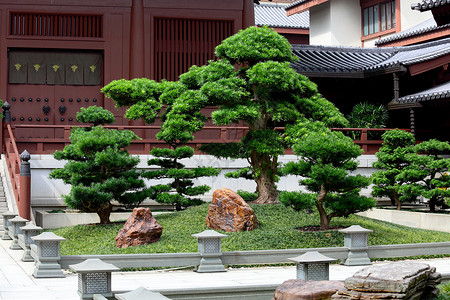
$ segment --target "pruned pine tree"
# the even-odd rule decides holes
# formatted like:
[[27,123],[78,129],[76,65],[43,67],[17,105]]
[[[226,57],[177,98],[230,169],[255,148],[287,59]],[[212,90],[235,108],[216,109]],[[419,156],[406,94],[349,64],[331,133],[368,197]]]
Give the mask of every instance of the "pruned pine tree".
[[130,156],[126,149],[133,139],[140,139],[132,131],[107,129],[98,124],[105,122],[114,122],[113,114],[102,108],[87,108],[77,114],[77,120],[81,122],[85,121],[97,125],[92,127],[82,128],[73,128],[70,136],[71,144],[67,145],[62,151],[56,151],[54,155],[55,159],[69,161],[60,169],[54,169],[50,174],[50,178],[57,179],[62,179],[64,183],[72,185],[69,195],[62,196],[68,207],[85,212],[93,212],[98,214],[101,224],[111,223],[109,218],[113,208],[113,201],[127,208],[138,206],[146,197],[145,185],[140,173],[136,168],[140,158]]
[[348,137],[344,136],[342,132],[332,132],[324,128],[321,132],[313,132],[303,135],[303,141],[294,145],[293,150],[299,157],[299,161],[286,163],[284,170],[285,174],[297,175],[305,178],[298,181],[310,192],[280,192],[280,200],[284,205],[289,206],[298,211],[307,209],[316,208],[319,214],[321,229],[329,229],[331,218],[338,217],[346,217],[357,212],[365,211],[376,205],[374,200],[359,194],[361,188],[369,186],[369,178],[361,175],[351,175],[350,172],[355,171],[358,165],[356,159],[363,151]]

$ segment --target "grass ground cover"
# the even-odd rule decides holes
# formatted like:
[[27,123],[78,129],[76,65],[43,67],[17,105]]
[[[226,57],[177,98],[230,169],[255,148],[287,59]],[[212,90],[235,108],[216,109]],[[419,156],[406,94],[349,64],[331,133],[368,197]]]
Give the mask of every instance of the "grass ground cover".
[[[61,244],[61,255],[67,255],[160,253],[191,252],[197,252],[197,240],[190,235],[208,229],[205,225],[205,219],[208,209],[208,203],[184,211],[155,216],[157,220],[163,227],[163,233],[159,242],[147,245],[121,249],[115,247],[115,237],[124,224],[120,223],[108,225],[81,225],[51,230],[56,234],[64,237],[68,240]],[[260,223],[258,228],[249,232],[224,233],[229,236],[222,240],[222,251],[278,249],[328,247],[343,246],[344,235],[335,230],[312,232],[303,232],[296,229],[300,227],[318,225],[318,215],[301,212],[296,212],[292,209],[284,206],[276,204],[272,205],[252,205]],[[422,230],[369,219],[357,216],[352,216],[348,218],[339,218],[333,219],[330,225],[346,227],[353,225],[359,225],[365,228],[373,230],[368,239],[369,245],[439,242],[450,241],[450,233]]]

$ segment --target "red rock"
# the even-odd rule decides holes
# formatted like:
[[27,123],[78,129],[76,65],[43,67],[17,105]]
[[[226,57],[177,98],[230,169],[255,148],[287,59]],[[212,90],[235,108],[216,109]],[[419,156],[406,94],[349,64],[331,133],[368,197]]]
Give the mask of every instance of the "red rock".
[[297,300],[302,299],[315,300],[319,300],[331,299],[331,296],[339,290],[344,288],[344,283],[337,281],[306,281],[299,279],[295,279],[291,280],[286,281],[276,289],[274,296],[272,300]]
[[206,223],[207,227],[217,230],[223,230],[228,232],[241,231],[249,231],[255,229],[259,224],[256,216],[253,210],[238,194],[227,188],[217,190],[213,192],[213,200],[209,207],[208,215],[206,217]]
[[149,208],[135,208],[132,213],[123,227],[119,232],[115,239],[117,247],[124,248],[131,246],[145,245],[146,244],[153,243],[158,241],[162,233],[162,227],[156,220],[153,216]]

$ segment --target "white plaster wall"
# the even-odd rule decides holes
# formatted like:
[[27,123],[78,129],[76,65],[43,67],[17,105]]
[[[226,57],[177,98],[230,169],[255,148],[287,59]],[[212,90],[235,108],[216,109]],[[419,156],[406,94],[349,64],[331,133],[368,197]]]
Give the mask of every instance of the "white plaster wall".
[[404,0],[400,0],[401,22],[401,31],[406,30],[423,22],[431,18],[433,18],[431,11],[422,12],[415,10],[411,9],[411,4],[419,2],[419,1]]
[[310,9],[310,45],[331,45],[331,29],[330,6],[330,2],[325,2],[325,3],[315,6]]
[[[30,162],[32,178],[31,181],[31,201],[32,207],[42,207],[63,206],[64,204],[61,195],[70,193],[70,186],[65,184],[60,180],[49,179],[48,176],[53,168],[63,168],[64,162],[55,160],[51,155],[32,155]],[[197,166],[209,166],[223,169],[218,177],[207,177],[198,179],[195,184],[205,184],[211,186],[210,192],[203,196],[203,201],[211,201],[213,191],[225,187],[235,191],[239,189],[253,192],[256,188],[254,181],[241,179],[231,179],[225,178],[224,174],[231,171],[237,170],[248,165],[245,159],[235,160],[220,160],[208,155],[195,155],[192,159],[188,159],[183,162],[188,169]],[[365,175],[369,175],[374,171],[371,167],[376,158],[374,155],[364,155],[359,157],[360,167],[356,173]],[[298,183],[299,177],[293,176],[282,177],[278,185],[278,190],[284,190],[291,191],[301,189]],[[279,162],[283,164],[288,162],[297,160],[296,155],[286,155],[279,158]],[[140,155],[141,162],[137,167],[143,169],[149,168],[146,163],[150,156],[148,155]],[[146,182],[148,184],[154,184],[160,182],[155,180]],[[370,190],[366,190],[362,192],[368,194]]]
[[341,46],[350,46],[357,47],[361,46],[361,13],[360,0],[333,0],[330,2],[331,8],[331,24],[332,38],[331,45]]

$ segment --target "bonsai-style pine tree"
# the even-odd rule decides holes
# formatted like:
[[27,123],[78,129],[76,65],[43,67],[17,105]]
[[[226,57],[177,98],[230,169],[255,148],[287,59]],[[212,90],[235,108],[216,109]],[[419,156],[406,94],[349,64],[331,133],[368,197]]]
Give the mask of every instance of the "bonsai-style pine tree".
[[192,134],[201,129],[206,118],[199,112],[204,105],[205,97],[198,91],[188,90],[181,82],[170,82],[164,81],[159,83],[148,79],[134,79],[130,81],[124,80],[115,81],[106,86],[102,90],[106,95],[114,100],[118,106],[131,105],[126,112],[126,117],[132,119],[142,119],[147,123],[153,123],[158,116],[163,123],[160,130],[155,137],[166,142],[171,148],[153,148],[150,153],[155,157],[148,161],[148,165],[153,168],[157,165],[157,169],[144,172],[142,176],[147,179],[162,180],[167,183],[153,185],[148,188],[148,196],[160,203],[171,204],[178,210],[186,207],[203,203],[199,196],[209,191],[210,187],[206,185],[194,186],[194,179],[207,176],[217,176],[221,170],[210,167],[199,167],[186,169],[180,160],[191,158],[194,154],[194,150],[186,144],[194,138]]
[[286,174],[298,175],[304,178],[298,182],[313,193],[297,192],[280,192],[280,200],[284,205],[289,206],[298,211],[316,207],[319,213],[321,229],[328,229],[332,217],[346,217],[354,213],[364,211],[375,206],[375,200],[359,195],[360,189],[369,186],[369,178],[361,175],[350,175],[349,172],[357,169],[358,164],[355,159],[363,152],[349,137],[344,136],[342,132],[333,132],[326,129],[319,132],[312,132],[303,136],[304,140],[294,145],[293,150],[301,159],[297,162],[291,162],[287,163],[284,170]]
[[288,127],[300,120],[320,120],[330,126],[343,125],[347,122],[337,108],[318,94],[316,85],[290,67],[290,62],[295,61],[289,42],[283,37],[267,27],[260,28],[250,27],[223,41],[216,49],[216,56],[221,58],[202,67],[192,66],[188,72],[181,75],[178,82],[156,82],[144,79],[114,82],[103,88],[103,92],[115,101],[118,106],[130,105],[125,116],[131,119],[143,119],[148,123],[154,122],[158,115],[163,122],[162,129],[157,137],[164,141],[175,140],[181,144],[183,140],[193,140],[193,134],[202,128],[207,119],[200,110],[208,105],[218,107],[211,115],[213,123],[220,126],[236,123],[248,125],[249,129],[240,143],[236,143],[203,145],[200,149],[217,157],[234,158],[246,158],[250,166],[230,176],[255,179],[258,195],[257,203],[273,203],[277,201],[277,192],[275,184],[277,180],[278,158],[290,146],[283,137],[284,132],[276,127]]
[[[124,207],[133,207],[139,205],[146,197],[145,183],[135,167],[139,162],[139,158],[131,157],[125,149],[133,139],[139,139],[132,131],[107,129],[99,125],[87,128],[73,128],[70,136],[71,144],[67,145],[62,151],[56,151],[54,155],[55,159],[68,161],[63,168],[53,170],[50,174],[50,178],[57,179],[62,179],[64,183],[72,185],[70,195],[64,195],[64,200],[68,207],[85,212],[96,212],[100,219],[100,224],[106,224],[110,222],[109,218],[113,208],[112,201],[116,201]],[[99,107],[90,107],[77,113],[77,121],[98,124],[106,122],[114,122],[114,118],[111,112]]]
[[410,183],[403,185],[400,190],[405,193],[412,194],[419,194],[428,199],[428,204],[431,212],[435,212],[437,206],[446,207],[445,198],[450,196],[450,176],[447,175],[450,168],[450,158],[445,158],[441,155],[450,153],[450,143],[433,139],[416,145],[413,150],[422,155],[410,155],[411,164],[400,173],[397,178]]
[[[250,166],[228,175],[256,181],[258,197],[255,203],[273,203],[278,202],[276,184],[278,177],[278,156],[284,154],[285,149],[291,146],[284,138],[284,129],[297,122],[309,119],[322,121],[331,126],[341,126],[347,123],[336,107],[318,94],[317,87],[306,77],[297,73],[289,64],[296,60],[291,51],[291,46],[287,40],[273,30],[266,27],[261,28],[250,27],[224,40],[216,49],[216,56],[221,60],[200,68],[193,68],[180,78],[191,88],[198,88],[207,96],[209,105],[217,105],[218,109],[211,114],[213,123],[221,126],[236,123],[242,123],[247,125],[249,129],[239,144],[216,144],[204,145],[200,149],[217,157],[230,158],[246,158]],[[242,66],[235,71],[235,64]]]
[[415,151],[414,149],[415,139],[411,133],[400,130],[393,130],[387,131],[382,135],[383,143],[376,155],[378,160],[373,163],[373,168],[380,169],[372,174],[372,182],[374,185],[372,191],[372,195],[378,197],[388,196],[392,202],[400,211],[402,202],[414,200],[419,194],[417,189],[407,189],[402,186],[411,183],[409,176],[399,175],[411,165]]

